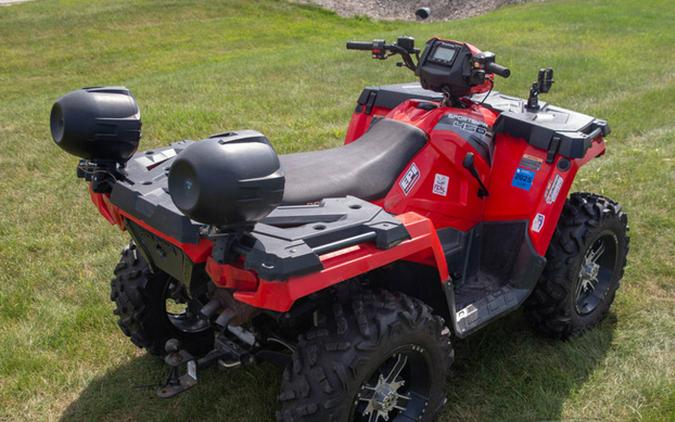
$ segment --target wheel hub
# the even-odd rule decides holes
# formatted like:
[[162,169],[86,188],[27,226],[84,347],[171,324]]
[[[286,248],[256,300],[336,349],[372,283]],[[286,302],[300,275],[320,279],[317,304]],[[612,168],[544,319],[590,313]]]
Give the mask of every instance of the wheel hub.
[[[387,413],[391,412],[396,405],[399,397],[397,390],[404,382],[388,384],[381,375],[378,384],[375,389],[372,401],[374,409],[380,411]],[[398,386],[394,384],[399,384]]]
[[578,275],[578,280],[576,290],[576,310],[579,315],[586,315],[592,312],[602,301],[608,289],[616,257],[617,243],[616,237],[611,234],[604,234],[595,240],[588,249],[585,254]]
[[583,292],[587,292],[593,290],[597,284],[597,280],[600,267],[600,265],[592,261],[587,258],[581,268],[579,276],[581,280]]
[[358,398],[360,401],[364,401],[368,404],[363,411],[363,416],[368,417],[369,421],[389,420],[392,415],[397,411],[402,412],[406,411],[406,404],[411,398],[398,392],[405,384],[405,380],[399,377],[407,362],[407,356],[403,354],[398,354],[394,365],[386,375],[380,374],[376,385],[374,386],[367,384],[362,385]]

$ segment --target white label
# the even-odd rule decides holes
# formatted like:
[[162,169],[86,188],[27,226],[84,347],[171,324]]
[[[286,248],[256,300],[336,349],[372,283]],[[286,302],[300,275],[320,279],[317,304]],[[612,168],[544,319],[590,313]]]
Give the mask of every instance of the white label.
[[555,202],[559,194],[563,184],[563,179],[560,175],[556,174],[553,179],[549,181],[545,193],[545,202],[550,205]]
[[447,196],[448,187],[449,181],[449,177],[445,175],[436,173],[435,176],[432,191],[434,194],[442,196]]
[[187,370],[188,376],[189,376],[195,380],[197,380],[197,366],[195,361],[193,360],[187,362]]
[[416,183],[420,178],[421,175],[419,170],[413,162],[410,167],[403,177],[400,182],[400,186],[406,196],[410,192]]
[[545,220],[545,216],[543,214],[539,213],[538,213],[533,220],[532,224],[531,229],[533,232],[538,233],[540,232],[544,225]]

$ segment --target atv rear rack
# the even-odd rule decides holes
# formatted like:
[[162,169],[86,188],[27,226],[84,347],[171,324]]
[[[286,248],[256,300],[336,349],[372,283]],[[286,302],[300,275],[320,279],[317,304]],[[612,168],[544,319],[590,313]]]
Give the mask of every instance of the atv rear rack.
[[207,237],[213,241],[213,257],[219,264],[232,260],[231,251],[244,258],[244,268],[255,271],[261,278],[269,280],[285,280],[291,277],[319,271],[323,268],[319,256],[363,242],[374,242],[378,249],[387,249],[409,238],[406,228],[400,221],[377,205],[351,196],[325,199],[318,203],[306,205],[280,206],[249,231],[217,233],[204,224],[193,221],[177,209],[168,193],[168,171],[176,156],[193,141],[182,141],[167,147],[135,154],[124,169],[125,176],[114,184],[109,202],[132,222],[125,225],[139,244],[147,257],[154,265],[181,280],[189,283],[194,263],[204,262],[205,256],[196,259],[199,253],[185,257],[183,244],[198,248]]
[[290,277],[312,273],[324,269],[319,256],[365,242],[373,242],[378,249],[387,249],[411,237],[402,222],[378,206],[354,197],[349,196],[342,198],[332,198],[323,200],[317,204],[278,207],[241,239],[237,249],[245,258],[244,264],[246,269],[254,270],[260,277],[269,280],[285,280]]
[[[444,283],[450,279],[441,244],[431,221],[427,218],[411,212],[396,216],[409,235],[409,239],[385,249],[379,249],[377,243],[369,242],[361,242],[319,255],[322,269],[307,274],[292,276],[283,281],[263,278],[249,281],[256,286],[253,290],[239,289],[234,292],[234,298],[243,303],[259,308],[279,312],[287,312],[296,300],[341,282],[401,260],[423,263],[437,268],[440,281]],[[220,287],[233,287],[227,284],[240,277],[248,278],[250,273],[230,264],[219,264],[212,258],[208,258],[206,269],[214,283]]]

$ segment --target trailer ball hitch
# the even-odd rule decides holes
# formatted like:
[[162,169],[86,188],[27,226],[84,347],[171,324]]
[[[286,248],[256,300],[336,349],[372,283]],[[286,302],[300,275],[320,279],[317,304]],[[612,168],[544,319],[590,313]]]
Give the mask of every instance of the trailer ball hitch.
[[[166,364],[170,367],[168,376],[165,382],[157,390],[157,395],[161,398],[170,398],[196,385],[197,381],[197,363],[194,357],[190,353],[185,350],[180,348],[180,341],[176,339],[169,339],[165,345],[165,350],[167,354],[164,360]],[[180,367],[186,365],[186,372],[180,376]]]

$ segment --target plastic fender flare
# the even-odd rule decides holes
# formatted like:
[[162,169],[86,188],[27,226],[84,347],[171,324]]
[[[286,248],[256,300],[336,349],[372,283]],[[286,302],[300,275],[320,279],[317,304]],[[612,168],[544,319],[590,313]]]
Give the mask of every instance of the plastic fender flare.
[[[583,158],[571,160],[569,168],[563,171],[559,167],[558,162],[567,159],[562,157],[557,157],[555,164],[554,170],[551,174],[547,187],[538,204],[533,210],[530,219],[530,225],[528,229],[528,233],[536,251],[542,256],[545,256],[549,245],[556,227],[559,221],[563,208],[579,169],[591,160],[604,154],[605,150],[604,140],[601,137],[599,141],[594,141]],[[553,202],[547,201],[547,192],[549,187],[554,184],[556,178],[560,179],[559,192]],[[537,230],[535,219],[540,218],[545,222],[545,226]]]
[[449,273],[439,238],[431,220],[413,212],[410,212],[395,216],[403,223],[410,234],[411,238],[389,249],[379,249],[369,242],[349,247],[320,256],[324,269],[320,271],[305,275],[292,277],[285,281],[268,280],[260,279],[256,291],[238,291],[234,293],[235,299],[257,308],[280,312],[287,312],[297,300],[336,284],[400,260],[408,260],[430,264],[437,268],[441,283],[446,283],[449,279]]

